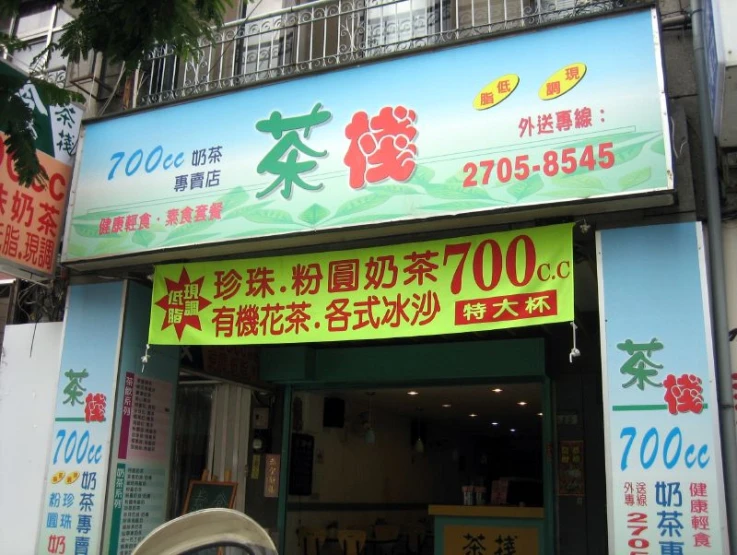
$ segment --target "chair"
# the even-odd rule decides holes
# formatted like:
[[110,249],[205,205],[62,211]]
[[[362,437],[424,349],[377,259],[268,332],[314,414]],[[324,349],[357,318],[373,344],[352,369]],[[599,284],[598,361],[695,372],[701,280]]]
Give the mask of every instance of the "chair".
[[343,550],[343,555],[359,555],[363,552],[366,542],[367,535],[365,531],[359,530],[338,530],[338,538]]
[[320,548],[326,538],[326,529],[313,529],[302,527],[297,530],[299,545],[302,551],[302,555],[320,555]]
[[132,555],[180,555],[211,546],[224,545],[243,547],[249,555],[277,555],[276,548],[271,538],[261,526],[245,514],[235,510],[217,508],[191,512],[165,523],[152,531],[133,550]]
[[379,542],[388,542],[395,541],[399,538],[400,530],[400,526],[396,525],[380,524],[374,525],[374,538]]
[[394,553],[400,534],[400,528],[398,525],[376,524],[373,528],[373,533],[372,544],[374,548],[374,552],[378,555],[385,555],[389,553]]
[[426,534],[426,529],[424,525],[418,524],[414,524],[406,526],[407,550],[408,554],[417,555],[421,553]]

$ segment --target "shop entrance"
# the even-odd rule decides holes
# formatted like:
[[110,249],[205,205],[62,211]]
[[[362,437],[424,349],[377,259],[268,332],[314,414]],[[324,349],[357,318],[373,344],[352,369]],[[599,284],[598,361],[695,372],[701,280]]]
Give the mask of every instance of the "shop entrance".
[[314,555],[361,553],[368,555],[462,553],[464,546],[472,546],[480,553],[537,553],[544,538],[546,489],[551,490],[550,480],[544,478],[544,413],[546,389],[542,381],[511,382],[496,381],[469,385],[443,385],[313,390],[295,392],[292,403],[292,436],[286,530],[286,553]]

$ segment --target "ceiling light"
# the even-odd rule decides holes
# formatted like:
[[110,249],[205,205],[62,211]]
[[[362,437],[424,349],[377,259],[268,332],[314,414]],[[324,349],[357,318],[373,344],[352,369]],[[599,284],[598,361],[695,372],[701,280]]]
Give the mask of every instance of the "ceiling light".
[[491,422],[491,425],[493,426],[497,426],[500,424],[497,422]]
[[515,428],[511,428],[510,431],[510,432],[515,433],[516,431],[516,429]]
[[491,390],[495,393],[501,393],[503,390],[499,388],[495,388]]
[[446,403],[442,405],[442,408],[451,408],[452,405],[447,403]]
[[541,412],[537,414],[539,415],[537,416],[543,416],[543,413]]
[[521,401],[517,403],[520,406],[526,406],[527,404],[527,402],[523,401]]
[[419,395],[419,392],[414,390],[408,391],[407,395],[414,396]]
[[476,418],[478,415],[476,413],[472,413],[468,415],[472,418]]

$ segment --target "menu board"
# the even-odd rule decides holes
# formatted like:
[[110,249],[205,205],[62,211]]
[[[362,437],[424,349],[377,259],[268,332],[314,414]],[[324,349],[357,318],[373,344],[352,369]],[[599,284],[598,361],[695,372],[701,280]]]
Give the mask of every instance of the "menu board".
[[161,494],[168,486],[169,449],[174,397],[174,388],[172,383],[127,372],[125,376],[118,457],[113,497],[113,529],[111,542],[117,542],[117,555],[129,555],[142,539],[157,526],[166,520],[166,496]]

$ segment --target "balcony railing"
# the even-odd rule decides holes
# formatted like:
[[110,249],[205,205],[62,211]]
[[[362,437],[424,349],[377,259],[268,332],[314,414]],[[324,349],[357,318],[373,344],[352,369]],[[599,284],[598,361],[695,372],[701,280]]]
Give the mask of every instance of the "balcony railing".
[[152,50],[142,70],[137,105],[149,105],[204,93],[374,58],[398,52],[454,42],[470,38],[529,28],[591,14],[602,13],[630,4],[631,0],[319,0],[258,17],[234,21],[216,31],[212,40],[202,40],[198,51],[186,59],[181,59],[173,48],[163,45]]

